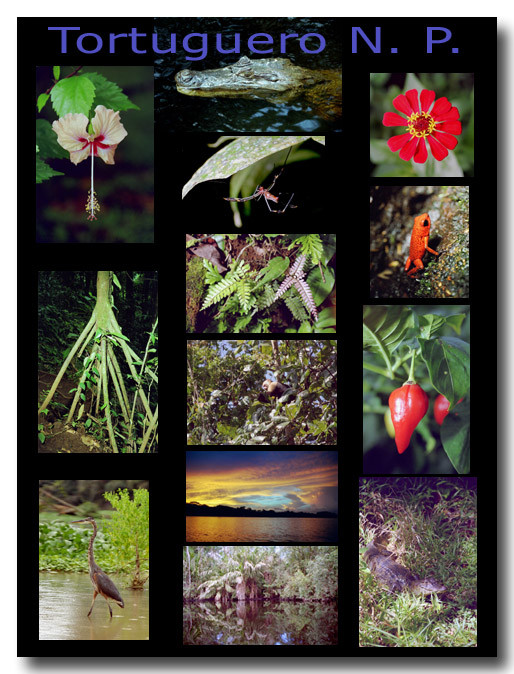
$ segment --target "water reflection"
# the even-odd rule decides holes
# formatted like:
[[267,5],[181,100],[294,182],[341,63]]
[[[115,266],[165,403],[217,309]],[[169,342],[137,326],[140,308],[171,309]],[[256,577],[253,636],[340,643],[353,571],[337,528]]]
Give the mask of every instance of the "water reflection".
[[337,645],[337,602],[324,603],[286,602],[234,602],[226,606],[209,602],[201,602],[197,604],[188,604],[184,606],[183,619],[183,642],[188,645]]
[[275,542],[280,543],[297,542],[334,543],[338,541],[337,518],[310,518],[240,517],[186,516],[186,542],[253,542],[257,543],[266,542]]
[[149,636],[149,590],[135,591],[123,587],[119,579],[115,581],[122,595],[125,605],[124,610],[113,603],[113,617],[111,621],[106,601],[101,597],[97,597],[90,619],[86,617],[93,599],[93,590],[88,574],[68,573],[39,573],[39,640],[146,640]]

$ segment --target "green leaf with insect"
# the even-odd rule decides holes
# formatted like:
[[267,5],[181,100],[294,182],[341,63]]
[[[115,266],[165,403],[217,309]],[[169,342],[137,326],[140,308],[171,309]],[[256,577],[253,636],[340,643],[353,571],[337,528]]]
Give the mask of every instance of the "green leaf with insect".
[[[261,161],[265,162],[257,169],[252,169],[254,182],[247,196],[253,192],[263,179],[273,171],[274,166],[281,166],[280,157],[282,157],[282,165],[286,153],[293,145],[297,145],[311,138],[318,138],[310,136],[241,136],[220,150],[206,161],[194,174],[184,186],[182,192],[183,199],[192,188],[203,182],[218,179],[225,179]],[[268,166],[264,173],[264,165]],[[286,150],[280,155],[276,154]]]

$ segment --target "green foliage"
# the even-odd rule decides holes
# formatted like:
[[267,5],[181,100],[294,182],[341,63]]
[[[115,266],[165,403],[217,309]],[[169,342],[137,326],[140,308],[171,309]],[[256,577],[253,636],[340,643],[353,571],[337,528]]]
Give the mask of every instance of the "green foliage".
[[141,579],[141,569],[148,571],[149,555],[149,492],[145,489],[138,489],[132,490],[132,499],[128,489],[118,489],[117,492],[105,493],[104,497],[115,510],[112,515],[111,521],[106,524],[106,529],[114,545],[123,568],[132,576],[132,586],[141,587],[145,581]]
[[[89,571],[88,564],[87,551],[92,532],[91,527],[81,529],[71,526],[66,522],[54,520],[56,521],[40,522],[39,527],[39,570],[72,571]],[[116,560],[113,547],[102,531],[100,525],[94,548],[96,561],[108,574],[119,570],[119,565]],[[92,514],[96,516],[96,506]]]
[[237,585],[242,583],[250,588],[254,583],[261,598],[268,598],[278,595],[284,599],[297,599],[317,601],[338,599],[338,551],[336,546],[185,546],[183,550],[183,590],[185,598],[197,598],[202,600],[212,598],[219,600],[223,594],[231,599],[236,599]]
[[[81,113],[90,119],[96,106],[103,105],[108,109],[119,111],[131,109],[139,109],[122,91],[118,85],[108,80],[101,73],[89,72],[80,74],[80,69],[75,70],[68,76],[59,80],[60,74],[60,66],[54,66],[53,71],[55,82],[51,89],[50,94],[40,94],[37,100],[38,113],[42,111],[49,99],[58,119],[70,113]],[[54,176],[64,174],[54,170],[46,164],[45,160],[53,158],[66,158],[70,155],[58,144],[50,123],[46,120],[38,119],[36,123],[36,140],[38,147],[38,155],[36,159],[36,183],[40,183]]]
[[[387,409],[388,398],[392,390],[410,379],[410,366],[413,353],[415,360],[413,378],[433,400],[440,393],[450,401],[450,412],[440,427],[433,418],[432,406],[415,430],[408,451],[414,451],[414,472],[435,472],[451,472],[452,468],[459,473],[469,473],[469,409],[470,363],[469,341],[462,338],[469,329],[467,318],[469,308],[465,307],[463,312],[452,313],[456,309],[439,307],[437,312],[425,313],[426,307],[368,306],[364,308],[363,340],[364,360],[364,394],[365,432],[364,443],[365,453],[382,445],[394,452],[394,442],[387,440],[386,429],[381,420]],[[378,423],[369,419],[371,415],[381,416]],[[444,450],[446,457],[441,456],[440,449]]]
[[[216,304],[216,313],[204,332],[248,332],[259,333],[268,331],[273,315],[280,311],[279,300],[281,295],[296,324],[284,327],[283,332],[334,332],[335,312],[326,309],[323,318],[315,316],[315,310],[324,302],[335,286],[335,273],[328,264],[335,253],[335,234],[311,234],[292,238],[288,249],[300,246],[288,276],[290,261],[288,256],[274,255],[262,269],[257,265],[253,268],[246,262],[235,260],[223,276],[207,258],[202,260],[205,273],[204,283],[207,289],[201,308],[205,311]],[[301,274],[305,262],[294,276],[290,274],[305,254],[311,260]],[[225,238],[238,238],[230,235],[213,235],[222,251]],[[264,238],[279,235],[250,235],[252,243]]]
[[281,368],[274,375],[292,386],[294,394],[274,404],[264,403],[258,399],[270,365],[269,340],[253,340],[229,342],[205,341],[188,342],[187,417],[188,445],[246,444],[337,444],[337,345],[335,341],[320,340],[290,341],[279,342],[281,357]]
[[[248,282],[242,278],[249,270],[249,265],[245,263],[235,263],[225,277],[210,287],[202,306],[202,310],[220,301],[235,292],[238,294],[242,309],[246,314],[245,307],[247,306],[249,298],[249,287]],[[212,268],[207,267],[208,262],[206,266],[212,275]]]
[[[477,534],[475,525],[477,514],[475,478],[412,478],[387,477],[383,478],[362,478],[360,482],[360,539],[361,551],[359,589],[360,605],[360,647],[474,647],[477,642]],[[421,577],[432,577],[445,585],[447,591],[440,600],[435,596],[430,600],[409,592],[391,593],[380,586],[362,558],[366,545],[376,538],[395,555],[395,560]]]
[[316,265],[321,261],[323,253],[323,242],[319,234],[309,234],[302,236],[296,237],[289,247],[290,249],[299,244],[301,245],[300,254],[304,254],[311,258],[313,264]]

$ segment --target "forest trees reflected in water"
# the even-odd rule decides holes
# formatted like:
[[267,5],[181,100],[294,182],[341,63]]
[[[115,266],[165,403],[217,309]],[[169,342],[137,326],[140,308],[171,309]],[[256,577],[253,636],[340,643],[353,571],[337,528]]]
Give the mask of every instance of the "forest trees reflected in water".
[[184,645],[337,645],[337,602],[322,603],[272,602],[249,601],[247,602],[231,602],[231,606],[222,606],[221,603],[205,602],[185,606],[183,617],[184,627]]
[[337,645],[338,550],[336,546],[276,546],[185,546],[183,552],[184,644],[191,645]]

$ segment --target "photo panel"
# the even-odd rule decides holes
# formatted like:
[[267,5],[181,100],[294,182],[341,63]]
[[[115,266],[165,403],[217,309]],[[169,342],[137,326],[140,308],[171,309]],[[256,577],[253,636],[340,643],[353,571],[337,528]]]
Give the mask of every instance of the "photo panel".
[[[19,412],[18,424],[19,604],[29,611],[18,611],[18,656],[75,659],[97,654],[131,665],[133,658],[242,658],[241,666],[255,657],[337,659],[399,656],[396,648],[411,648],[411,657],[496,656],[496,476],[495,431],[489,430],[486,452],[471,420],[471,376],[481,399],[480,420],[496,419],[494,368],[485,360],[496,340],[494,302],[484,302],[484,289],[496,298],[489,267],[496,258],[496,148],[487,135],[496,114],[496,18],[296,17],[285,17],[134,17],[70,19],[19,18],[18,155],[36,159],[18,162]],[[62,475],[62,462],[75,471],[107,469],[112,478],[127,464],[144,468],[147,480],[39,480]],[[343,302],[337,326],[337,237],[339,233]],[[36,389],[38,419],[27,423],[26,391]],[[168,423],[159,446],[158,401]],[[122,270],[96,271],[114,260]],[[185,271],[176,254],[185,243]]]

